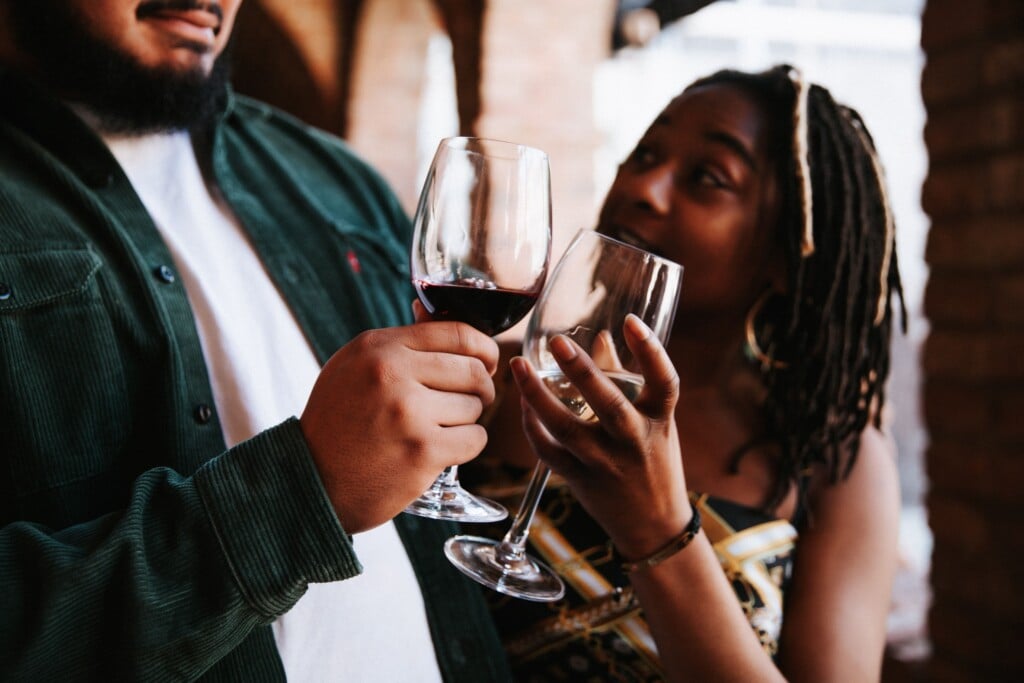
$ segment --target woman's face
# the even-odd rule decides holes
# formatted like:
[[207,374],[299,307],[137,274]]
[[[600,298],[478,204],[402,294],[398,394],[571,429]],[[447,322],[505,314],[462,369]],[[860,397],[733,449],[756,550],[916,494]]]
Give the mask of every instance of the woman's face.
[[773,285],[780,290],[785,286],[784,255],[776,245],[775,226],[778,210],[776,166],[768,153],[771,132],[762,106],[744,91],[730,84],[707,85],[680,95],[665,108],[618,171],[601,211],[598,230],[651,250],[685,266],[683,291],[679,311],[695,314],[743,313],[766,287]]

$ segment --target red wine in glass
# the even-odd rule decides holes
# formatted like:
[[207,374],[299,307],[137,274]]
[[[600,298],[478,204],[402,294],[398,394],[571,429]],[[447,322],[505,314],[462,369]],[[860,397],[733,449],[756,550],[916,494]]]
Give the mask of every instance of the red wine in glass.
[[[463,321],[491,337],[517,324],[533,307],[546,279],[551,239],[550,175],[547,155],[540,150],[518,144],[481,138],[459,137],[442,140],[429,168],[414,217],[410,267],[412,282],[423,305],[434,321]],[[425,517],[474,522],[497,521],[508,514],[502,505],[471,494],[459,485],[456,466],[447,467],[424,494],[410,504],[405,511]]]
[[440,283],[423,280],[414,281],[415,288],[422,303],[435,320],[447,320],[464,322],[492,337],[512,327],[530,311],[536,302],[539,293],[535,291],[512,290],[498,287],[490,282],[475,278],[467,278],[448,283]]

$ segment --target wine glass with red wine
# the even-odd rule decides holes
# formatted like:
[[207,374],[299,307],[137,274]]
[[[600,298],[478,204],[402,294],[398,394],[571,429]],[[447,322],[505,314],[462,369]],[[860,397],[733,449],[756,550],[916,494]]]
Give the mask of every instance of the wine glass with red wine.
[[[491,336],[510,328],[532,309],[544,284],[550,255],[551,235],[550,175],[547,155],[540,150],[518,144],[482,138],[457,137],[441,140],[427,175],[415,215],[411,263],[412,280],[421,302],[434,320],[462,321]],[[499,503],[470,494],[458,482],[456,466],[446,468],[428,490],[405,511],[430,518],[485,522],[503,519],[508,513]]]
[[[640,396],[645,380],[623,335],[623,324],[628,313],[638,316],[663,344],[667,342],[679,297],[683,267],[652,253],[591,230],[583,230],[574,238],[553,273],[528,324],[522,353],[556,397],[581,420],[595,421],[596,415],[577,388],[564,376],[548,345],[555,335],[564,334],[578,344],[632,403]],[[461,535],[450,538],[445,545],[446,556],[462,572],[482,584],[507,595],[538,602],[557,601],[564,595],[565,584],[556,570],[526,552],[531,524],[551,470],[539,460],[508,533],[499,541],[477,536]],[[575,584],[584,580],[574,556],[544,534],[534,546]]]

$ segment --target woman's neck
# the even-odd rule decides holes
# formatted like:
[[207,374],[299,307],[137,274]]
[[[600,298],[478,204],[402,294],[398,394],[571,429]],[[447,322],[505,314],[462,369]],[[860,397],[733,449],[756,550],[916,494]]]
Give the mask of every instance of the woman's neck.
[[753,506],[762,505],[774,481],[773,461],[758,449],[745,457],[738,472],[734,472],[735,455],[764,433],[762,408],[765,396],[765,388],[759,373],[743,355],[744,321],[743,316],[697,318],[691,316],[678,320],[667,349],[680,377],[680,398],[676,408],[676,419],[683,445],[688,486]]
[[694,393],[705,394],[728,386],[730,377],[744,369],[742,350],[743,342],[744,319],[740,316],[680,315],[677,319],[666,349],[679,375],[683,394]]

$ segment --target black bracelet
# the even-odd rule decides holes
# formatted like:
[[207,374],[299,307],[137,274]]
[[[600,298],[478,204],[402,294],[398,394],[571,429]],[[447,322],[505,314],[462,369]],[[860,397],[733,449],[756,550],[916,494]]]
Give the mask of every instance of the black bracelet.
[[[628,574],[639,569],[654,567],[685,548],[692,542],[701,529],[701,516],[696,506],[691,501],[692,518],[681,534],[674,538],[667,544],[646,558],[634,561],[622,561],[621,567],[623,572]],[[616,557],[621,557],[618,553],[613,547]]]

